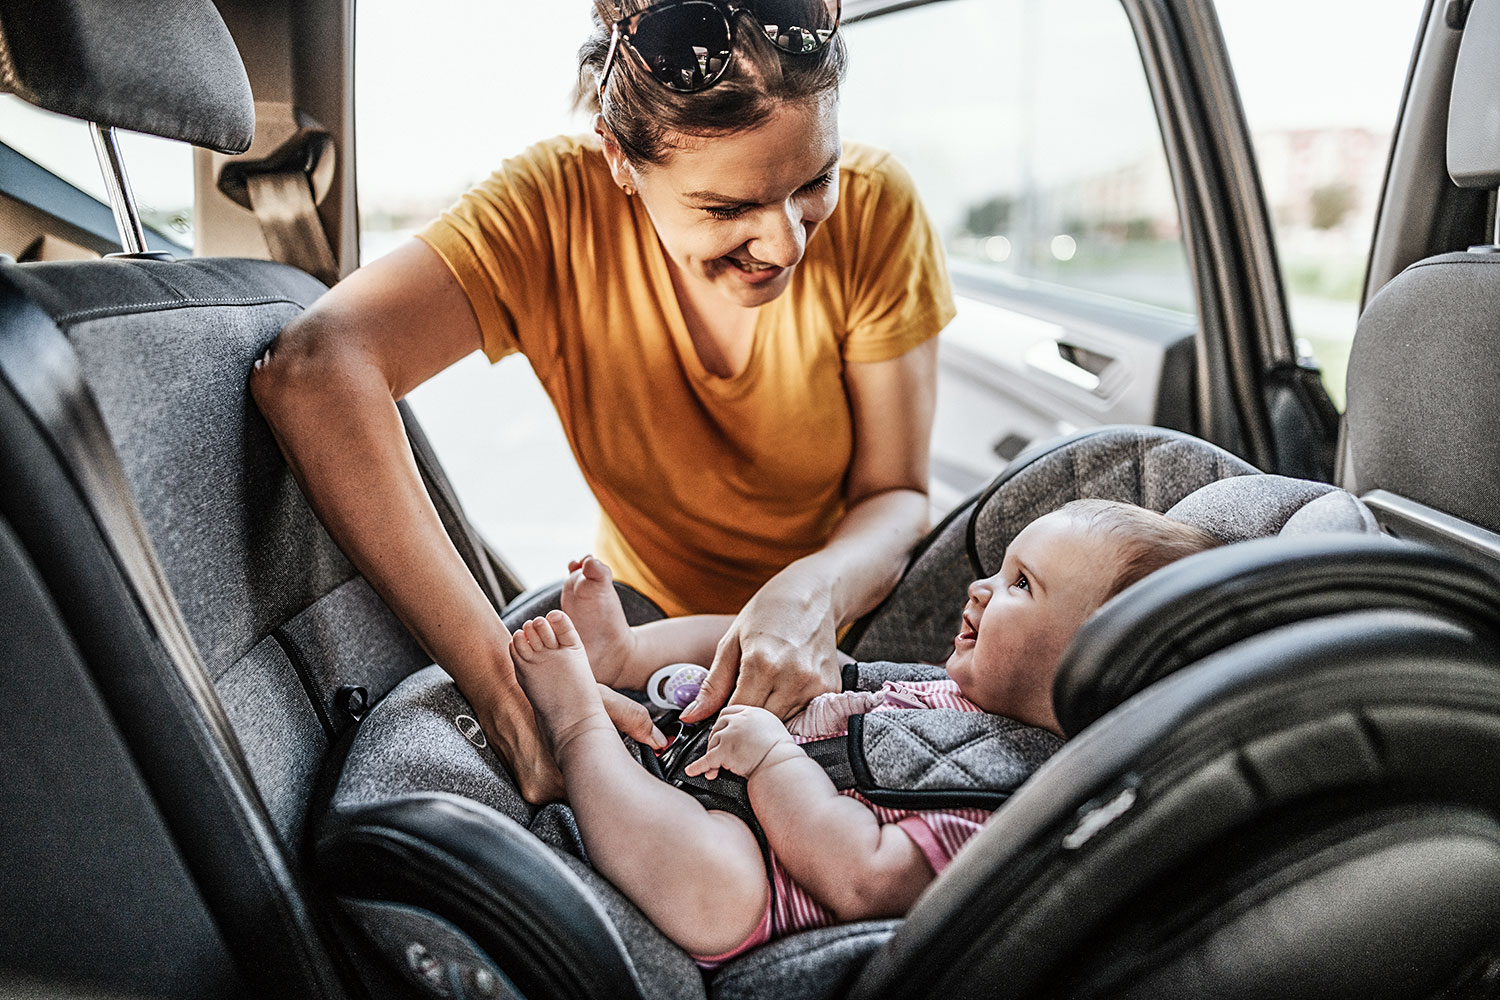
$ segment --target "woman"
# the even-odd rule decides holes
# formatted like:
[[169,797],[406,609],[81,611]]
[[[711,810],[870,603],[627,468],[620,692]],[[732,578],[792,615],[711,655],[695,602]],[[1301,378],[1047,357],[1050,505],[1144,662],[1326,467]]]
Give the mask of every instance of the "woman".
[[[788,716],[817,694],[839,687],[835,632],[887,594],[927,523],[927,454],[935,387],[936,335],[954,312],[940,247],[903,171],[881,152],[840,143],[836,107],[844,63],[836,0],[751,0],[748,9],[719,0],[595,3],[595,33],[581,51],[581,78],[596,105],[594,136],[543,142],[507,164],[413,241],[349,276],[286,329],[253,375],[252,388],[306,493],[339,544],[470,700],[530,801],[552,798],[562,789],[508,659],[506,631],[450,544],[424,492],[403,435],[394,401],[479,346],[492,359],[524,351],[553,400],[579,466],[603,510],[599,549],[618,574],[673,613],[738,611],[688,721],[735,700]],[[649,735],[649,721],[614,702],[613,716],[634,735]]]

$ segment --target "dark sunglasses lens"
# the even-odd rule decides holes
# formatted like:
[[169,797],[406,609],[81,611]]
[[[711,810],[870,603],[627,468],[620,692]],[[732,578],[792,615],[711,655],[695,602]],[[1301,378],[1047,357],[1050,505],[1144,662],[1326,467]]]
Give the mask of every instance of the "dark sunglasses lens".
[[718,78],[730,56],[730,26],[717,5],[705,2],[687,2],[646,12],[637,23],[631,36],[631,45],[646,62],[655,78],[666,87],[680,91],[692,91],[704,88]]
[[838,0],[757,0],[749,5],[768,37],[778,48],[790,53],[803,53],[816,51],[829,43],[838,22],[840,7]]

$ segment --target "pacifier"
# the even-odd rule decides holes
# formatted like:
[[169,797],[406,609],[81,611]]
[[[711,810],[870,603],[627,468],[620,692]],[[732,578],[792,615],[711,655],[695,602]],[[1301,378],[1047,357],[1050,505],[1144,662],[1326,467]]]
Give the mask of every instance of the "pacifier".
[[653,673],[648,681],[645,691],[652,704],[660,708],[670,710],[682,710],[697,697],[708,674],[708,669],[698,664],[678,663],[666,666]]

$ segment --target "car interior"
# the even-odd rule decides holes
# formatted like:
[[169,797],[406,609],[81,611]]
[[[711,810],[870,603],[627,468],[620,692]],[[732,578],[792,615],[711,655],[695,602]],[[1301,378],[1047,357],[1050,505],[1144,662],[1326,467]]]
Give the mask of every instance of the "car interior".
[[[1500,0],[1428,3],[1397,130],[1352,359],[1336,472],[1322,482],[1324,414],[1296,374],[1265,392],[1269,415],[1222,434],[1210,406],[1190,428],[1113,424],[1031,444],[929,533],[893,593],[843,638],[849,687],[879,682],[882,662],[941,661],[967,581],[993,572],[1025,523],[1075,497],[1128,500],[1202,527],[1231,543],[1158,570],[1105,605],[1068,648],[1053,693],[1068,743],[1036,771],[988,766],[1008,751],[993,732],[945,744],[907,732],[918,766],[883,770],[861,732],[842,747],[859,788],[997,807],[992,820],[901,920],[866,921],[789,935],[706,974],[588,864],[568,807],[524,802],[457,691],[334,544],[306,502],[248,391],[249,370],[286,323],[354,265],[348,124],[324,80],[261,96],[254,75],[278,33],[249,31],[257,5],[190,0],[3,0],[0,4],[0,87],[39,107],[89,122],[114,191],[122,251],[99,260],[0,259],[0,643],[0,856],[0,994],[21,996],[412,997],[1459,997],[1492,995],[1500,966],[1500,514],[1494,387],[1500,380],[1500,239],[1493,204],[1500,181]],[[188,257],[148,249],[113,138],[117,128],[191,142],[229,225]],[[527,591],[473,527],[410,408],[401,406],[414,458],[456,549],[508,624],[553,605],[556,586]],[[1173,26],[1178,47],[1212,27],[1212,8],[1194,0],[1126,4],[1143,33]],[[286,6],[278,23],[307,45],[347,36],[348,22]],[[643,596],[622,591],[632,622],[661,615]],[[1199,279],[1243,283],[1253,269]]]

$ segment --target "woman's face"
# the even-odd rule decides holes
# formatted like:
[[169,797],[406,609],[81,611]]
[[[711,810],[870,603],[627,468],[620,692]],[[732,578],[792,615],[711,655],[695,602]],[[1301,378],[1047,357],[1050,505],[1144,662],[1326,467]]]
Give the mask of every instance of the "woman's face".
[[734,305],[751,308],[773,300],[786,289],[812,235],[833,210],[838,200],[838,164],[841,149],[837,120],[837,93],[832,90],[810,100],[781,104],[766,122],[752,130],[707,138],[685,137],[666,163],[639,167],[629,164],[606,135],[605,147],[616,181],[636,190],[680,279],[691,283],[694,291],[711,291]]

